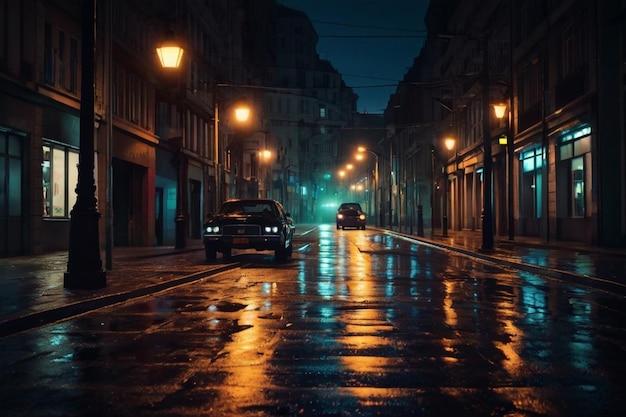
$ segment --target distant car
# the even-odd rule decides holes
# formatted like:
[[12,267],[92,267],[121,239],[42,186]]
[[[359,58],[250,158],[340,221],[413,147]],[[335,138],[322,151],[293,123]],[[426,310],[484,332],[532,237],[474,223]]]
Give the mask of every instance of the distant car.
[[347,227],[358,228],[364,230],[366,225],[366,216],[361,207],[359,203],[342,203],[339,208],[336,215],[336,223],[337,229],[344,229]]
[[215,261],[219,251],[226,258],[230,257],[233,249],[254,249],[258,251],[275,251],[275,257],[278,261],[292,256],[293,240],[295,228],[293,220],[280,202],[272,199],[232,199],[224,202],[217,212],[210,215],[203,232],[203,241],[207,261]]

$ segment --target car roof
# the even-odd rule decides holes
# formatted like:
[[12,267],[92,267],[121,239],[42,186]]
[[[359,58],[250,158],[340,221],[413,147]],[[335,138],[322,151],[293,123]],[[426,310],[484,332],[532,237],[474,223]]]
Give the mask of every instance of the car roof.
[[273,199],[267,198],[233,198],[227,200],[223,202],[223,204],[228,203],[238,202],[243,203],[278,203],[278,201]]

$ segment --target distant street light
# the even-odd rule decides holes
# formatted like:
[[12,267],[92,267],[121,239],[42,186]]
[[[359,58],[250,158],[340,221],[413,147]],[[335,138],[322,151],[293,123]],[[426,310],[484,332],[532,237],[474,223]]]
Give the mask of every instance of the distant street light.
[[[361,146],[362,147],[358,147],[358,152],[363,153],[368,153],[372,154],[375,158],[375,168],[374,183],[375,187],[374,192],[374,212],[382,206],[382,202],[379,203],[379,156],[377,152],[371,150]],[[375,216],[376,220],[380,216]],[[383,226],[380,223],[379,226]]]
[[[218,99],[218,88],[225,87],[233,87],[228,84],[216,84],[214,90],[214,136],[215,134],[214,143],[215,190],[215,212],[219,209],[221,202],[226,198],[222,194],[221,180],[222,174],[222,169],[220,158],[221,151],[220,128],[220,114],[221,104]],[[246,100],[240,100],[234,104],[234,107],[232,111],[235,119],[239,124],[244,124],[248,123],[252,111],[250,106]]]

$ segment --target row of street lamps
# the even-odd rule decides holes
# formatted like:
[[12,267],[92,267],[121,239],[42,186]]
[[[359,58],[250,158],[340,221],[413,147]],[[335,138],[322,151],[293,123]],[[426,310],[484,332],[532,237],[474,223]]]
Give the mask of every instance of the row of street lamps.
[[[508,239],[514,240],[513,194],[512,179],[512,163],[513,147],[509,131],[510,121],[505,116],[511,117],[506,104],[495,104],[493,107],[496,118],[501,121],[505,119],[505,132],[499,139],[500,145],[505,145],[507,150],[506,179],[507,189]],[[373,155],[375,159],[374,194],[374,205],[382,212],[382,198],[379,187],[379,158],[381,154],[365,147],[357,147],[356,160],[363,160],[365,152]],[[447,171],[446,167],[448,158],[443,159],[445,160],[440,160],[443,177],[442,222],[442,236],[448,236],[449,225],[448,218],[448,197],[449,189]],[[483,245],[482,249],[487,251],[493,249],[493,237],[492,228],[485,225],[484,221],[491,222],[493,218],[488,214],[491,213],[491,208],[486,210],[483,206],[483,233],[491,234],[483,238]],[[457,141],[454,137],[448,136],[443,139],[443,145],[448,152],[454,151],[455,174],[458,170],[458,148]],[[339,177],[345,177],[348,171],[354,168],[352,164],[347,164],[345,168],[339,171]],[[491,193],[491,188],[487,186],[483,189],[483,193]],[[433,158],[437,154],[433,151]],[[382,220],[380,225],[383,225]]]
[[[380,201],[379,178],[379,158],[380,154],[372,150],[362,146],[358,146],[356,154],[355,153],[354,158],[358,161],[363,161],[366,154],[370,154],[374,156],[375,160],[375,166],[373,186],[374,190],[372,194],[373,198],[373,205],[375,209],[371,210],[375,212],[378,206],[379,210],[383,203]],[[338,173],[339,178],[344,179],[348,174],[348,172],[355,168],[352,163],[347,163],[344,168],[340,169]],[[355,190],[357,186],[353,186]]]

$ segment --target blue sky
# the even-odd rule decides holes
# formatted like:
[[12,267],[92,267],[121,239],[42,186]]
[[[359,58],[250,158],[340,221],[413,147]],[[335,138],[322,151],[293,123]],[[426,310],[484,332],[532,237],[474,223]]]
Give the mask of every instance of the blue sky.
[[428,6],[429,0],[278,0],[279,3],[306,13],[318,33],[319,39],[317,50],[321,58],[328,59],[337,70],[342,74],[347,85],[353,88],[359,99],[357,106],[359,112],[382,113],[386,107],[389,97],[395,90],[395,86],[403,77],[415,58],[419,55],[425,36],[424,14]]

